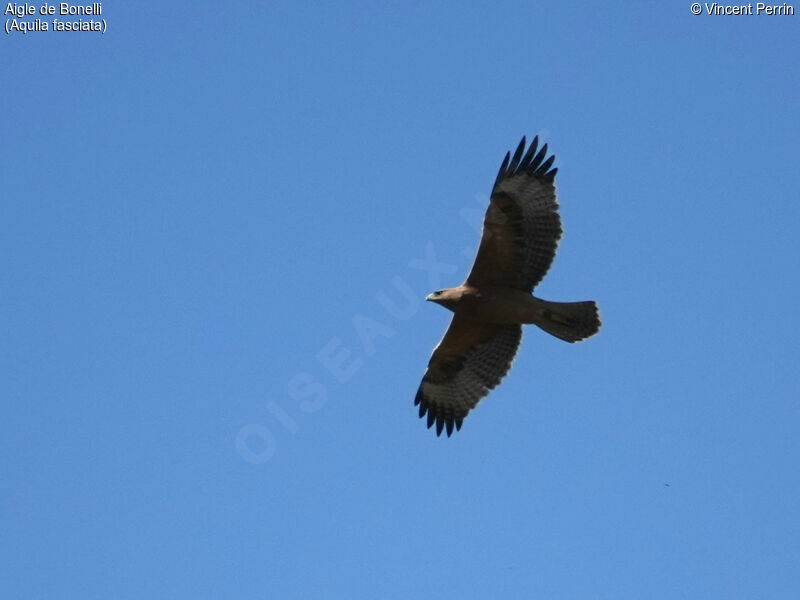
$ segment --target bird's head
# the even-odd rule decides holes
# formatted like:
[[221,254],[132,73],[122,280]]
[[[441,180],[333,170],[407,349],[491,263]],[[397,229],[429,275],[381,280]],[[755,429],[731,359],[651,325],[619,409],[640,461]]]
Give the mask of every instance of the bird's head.
[[429,294],[426,298],[426,300],[439,304],[451,310],[458,301],[461,295],[457,288],[451,288],[447,289],[439,290]]
[[444,290],[439,290],[430,294],[426,297],[426,301],[430,301],[435,302],[442,297],[443,291]]

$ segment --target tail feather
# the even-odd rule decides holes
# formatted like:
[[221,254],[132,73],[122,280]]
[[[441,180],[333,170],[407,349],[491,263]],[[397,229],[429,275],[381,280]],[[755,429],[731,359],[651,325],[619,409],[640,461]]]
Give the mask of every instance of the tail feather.
[[537,302],[536,318],[532,321],[545,331],[558,338],[571,343],[585,339],[597,333],[601,324],[596,303],[592,301],[562,303],[547,301],[536,298]]

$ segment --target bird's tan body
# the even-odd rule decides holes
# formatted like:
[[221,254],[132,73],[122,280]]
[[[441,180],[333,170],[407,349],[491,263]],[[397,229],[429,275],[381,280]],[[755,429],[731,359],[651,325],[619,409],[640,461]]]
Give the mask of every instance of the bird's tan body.
[[579,302],[554,302],[540,299],[527,292],[506,286],[486,286],[476,287],[465,283],[458,287],[441,290],[430,295],[427,299],[448,308],[461,318],[477,323],[492,325],[511,325],[534,324],[551,334],[566,341],[573,342],[581,340],[595,333],[599,327],[599,319],[596,305],[593,301]]
[[442,291],[441,298],[431,298],[431,300],[444,306],[460,316],[473,321],[495,324],[531,324],[541,320],[541,316],[544,309],[541,302],[530,294],[514,288],[495,286],[475,287],[466,284]]

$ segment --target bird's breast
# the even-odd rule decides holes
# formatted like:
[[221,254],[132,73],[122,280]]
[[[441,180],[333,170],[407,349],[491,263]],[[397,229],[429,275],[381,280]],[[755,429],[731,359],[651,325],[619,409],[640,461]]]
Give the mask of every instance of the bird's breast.
[[465,290],[454,312],[468,319],[495,324],[517,324],[530,322],[530,315],[534,302],[531,295],[523,291],[512,288],[496,287],[488,288],[472,288]]

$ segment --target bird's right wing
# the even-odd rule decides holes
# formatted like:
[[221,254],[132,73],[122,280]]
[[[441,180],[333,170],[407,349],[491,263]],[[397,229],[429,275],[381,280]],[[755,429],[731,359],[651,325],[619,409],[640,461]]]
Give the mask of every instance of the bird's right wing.
[[434,350],[415,398],[415,404],[420,406],[419,417],[427,416],[427,424],[429,428],[435,423],[438,436],[445,427],[449,437],[454,429],[459,430],[467,413],[499,383],[509,370],[519,346],[522,334],[522,325],[498,325],[475,322],[455,315],[443,338]]
[[546,274],[554,258],[557,245],[562,232],[554,183],[554,179],[557,169],[551,167],[554,157],[547,158],[547,144],[537,152],[538,138],[534,138],[526,154],[524,136],[513,156],[507,153],[499,170],[485,217],[482,236],[475,262],[466,282],[476,287],[495,285],[515,288],[530,292]]

